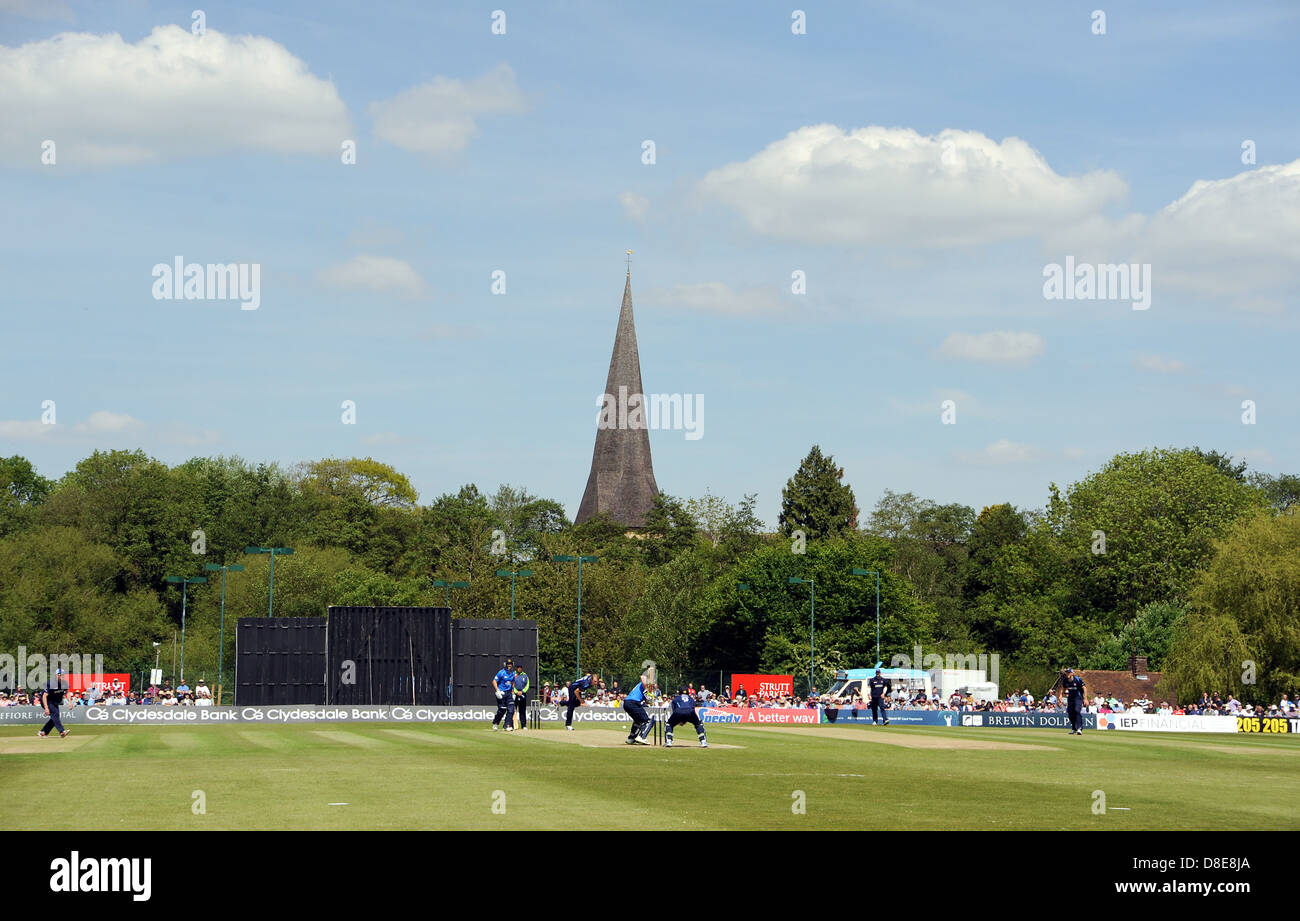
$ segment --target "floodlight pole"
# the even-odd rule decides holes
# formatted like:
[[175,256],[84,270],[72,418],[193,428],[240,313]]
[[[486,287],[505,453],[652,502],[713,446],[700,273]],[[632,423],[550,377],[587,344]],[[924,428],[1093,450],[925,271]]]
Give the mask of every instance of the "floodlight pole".
[[529,578],[532,574],[531,570],[496,570],[496,576],[503,578],[509,577],[511,580],[511,620],[515,619],[516,578]]
[[193,583],[207,583],[206,577],[197,577],[193,578],[185,577],[167,576],[164,581],[182,584],[182,618],[180,660],[180,680],[184,682],[184,670],[185,658],[184,654],[186,623],[187,595],[187,585]]
[[876,625],[876,659],[877,663],[881,663],[880,646],[881,648],[880,631],[880,571],[868,570],[857,568],[853,568],[851,572],[856,576],[860,576],[871,575],[875,577],[875,585]]
[[809,584],[811,589],[810,604],[810,673],[809,696],[814,686],[815,656],[815,580],[796,577],[789,577],[788,584]]
[[599,557],[592,555],[553,555],[553,562],[578,562],[577,629],[576,666],[576,673],[581,676],[581,614],[582,592],[582,563],[587,562],[597,562]]
[[241,565],[228,565],[206,564],[205,568],[209,571],[222,571],[221,607],[219,651],[219,662],[217,688],[217,705],[220,706],[222,700],[224,652],[224,627],[226,588],[226,572],[231,571],[242,571],[246,568]]
[[270,589],[268,605],[268,617],[273,617],[274,570],[274,563],[276,555],[291,555],[295,552],[293,548],[283,547],[268,548],[264,547],[245,547],[245,554],[270,554]]

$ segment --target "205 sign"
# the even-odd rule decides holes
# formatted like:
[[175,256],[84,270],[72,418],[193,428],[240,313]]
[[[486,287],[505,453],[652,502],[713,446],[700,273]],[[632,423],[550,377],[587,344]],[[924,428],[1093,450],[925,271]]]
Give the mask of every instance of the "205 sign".
[[1293,719],[1277,717],[1237,717],[1237,731],[1243,733],[1266,733],[1273,734],[1300,733],[1300,719]]

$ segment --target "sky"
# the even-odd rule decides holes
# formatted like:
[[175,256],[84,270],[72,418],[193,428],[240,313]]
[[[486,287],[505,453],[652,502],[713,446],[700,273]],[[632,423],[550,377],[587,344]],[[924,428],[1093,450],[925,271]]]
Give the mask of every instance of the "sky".
[[[408,475],[425,503],[473,481],[486,493],[507,482],[576,510],[586,481],[630,250],[632,287],[644,388],[703,405],[699,438],[671,429],[650,432],[658,486],[677,497],[758,495],[758,515],[775,526],[783,485],[814,443],[836,458],[865,517],[885,489],[981,508],[1002,501],[1033,509],[1119,452],[1196,445],[1229,453],[1264,472],[1300,471],[1295,347],[1300,270],[1299,6],[1287,3],[906,3],[723,3],[667,11],[628,4],[234,3],[0,1],[0,456],[21,454],[54,479],[96,449],[140,449],[172,465],[194,456],[231,455],[286,465],[323,457],[374,456]],[[160,298],[157,268],[192,264],[257,267],[257,307],[209,287],[194,298]],[[1124,264],[1128,276],[1088,286],[1089,273]]]

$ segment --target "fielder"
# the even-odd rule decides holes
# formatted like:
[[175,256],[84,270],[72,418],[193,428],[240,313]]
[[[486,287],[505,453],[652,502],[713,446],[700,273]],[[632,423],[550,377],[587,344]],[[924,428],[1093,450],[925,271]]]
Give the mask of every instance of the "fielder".
[[62,703],[67,684],[63,677],[63,671],[58,669],[55,677],[39,695],[40,703],[48,719],[38,734],[42,738],[47,737],[50,732],[57,729],[61,738],[68,736],[68,731],[61,723],[59,712],[59,707]]
[[707,748],[708,745],[704,727],[696,711],[696,702],[694,697],[687,692],[687,687],[679,687],[678,695],[672,698],[671,705],[671,713],[667,722],[665,734],[665,747],[671,747],[673,743],[673,731],[675,726],[688,722],[694,725],[701,748]]
[[504,666],[493,678],[493,687],[498,703],[498,708],[491,727],[492,731],[497,731],[503,718],[505,722],[505,731],[509,732],[513,731],[514,706],[514,662],[508,658]]
[[872,715],[873,725],[877,724],[877,719],[882,716],[884,725],[890,725],[884,703],[892,687],[892,682],[888,679],[883,677],[880,669],[876,669],[876,673],[868,682],[870,697],[870,708]]
[[647,693],[655,687],[654,682],[646,675],[642,675],[639,681],[628,694],[624,702],[624,709],[632,719],[632,730],[625,744],[639,744],[648,745],[646,738],[654,724],[654,718],[649,715],[644,706]]
[[1067,667],[1062,674],[1062,683],[1067,693],[1067,711],[1071,728],[1069,734],[1082,734],[1083,714],[1083,704],[1085,693],[1085,683],[1081,677],[1075,674],[1073,668]]

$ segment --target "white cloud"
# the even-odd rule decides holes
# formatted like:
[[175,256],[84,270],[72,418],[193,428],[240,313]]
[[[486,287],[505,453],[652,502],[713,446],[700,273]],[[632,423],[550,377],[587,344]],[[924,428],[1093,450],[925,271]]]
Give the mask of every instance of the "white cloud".
[[87,433],[115,433],[125,431],[141,425],[139,421],[128,415],[101,410],[92,413],[84,423],[78,423],[75,428],[78,432]]
[[425,291],[425,283],[418,273],[406,262],[396,258],[365,255],[359,255],[347,262],[331,266],[318,273],[318,279],[323,283],[337,287],[365,289],[379,293],[393,293],[407,297],[417,297]]
[[517,86],[514,71],[507,65],[503,64],[477,79],[465,81],[439,76],[428,82],[406,89],[391,99],[372,102],[369,107],[375,136],[408,151],[431,154],[443,154],[461,152],[478,133],[477,118],[486,115],[520,112],[525,108],[524,96]]
[[132,431],[143,431],[146,427],[144,423],[127,414],[99,410],[91,413],[84,421],[71,424],[63,423],[46,424],[38,420],[0,420],[0,438],[22,441],[33,441],[43,439],[72,437],[78,440],[90,439]]
[[332,82],[313,76],[304,63],[272,39],[258,36],[228,36],[210,28],[200,37],[176,25],[157,26],[150,35],[131,45],[116,34],[65,33],[14,48],[0,45],[0,163],[38,167],[43,140],[55,141],[58,165],[116,165],[250,149],[282,153],[339,153],[341,141],[352,136],[347,110]]
[[412,443],[415,439],[389,431],[362,436],[360,441],[367,446],[384,447],[395,447]]
[[649,207],[649,202],[647,198],[631,191],[625,191],[619,195],[619,202],[622,208],[624,217],[630,220],[638,222],[644,221]]
[[788,303],[776,289],[755,287],[734,291],[726,284],[719,282],[706,282],[693,284],[678,285],[668,289],[650,289],[641,298],[648,303],[694,311],[736,315],[779,312],[787,309]]
[[29,441],[52,436],[57,429],[57,425],[45,424],[38,420],[0,420],[0,438],[17,441]]
[[730,164],[707,174],[699,185],[700,193],[734,208],[757,233],[817,244],[900,244],[927,247],[967,246],[1046,233],[1098,214],[1104,206],[1125,196],[1128,188],[1114,172],[1098,171],[1075,177],[1061,177],[1023,140],[1011,136],[998,143],[980,133],[949,129],[928,137],[910,129],[873,126],[846,131],[834,125],[822,124],[798,129],[743,162]]
[[997,363],[1010,363],[1025,362],[1042,354],[1045,349],[1045,341],[1039,334],[1031,332],[996,331],[982,334],[952,333],[942,343],[939,350],[941,356],[953,359]]
[[1170,374],[1180,373],[1189,369],[1184,361],[1153,354],[1142,354],[1135,357],[1134,364],[1138,369],[1157,373]]
[[1238,309],[1275,312],[1295,299],[1285,295],[1300,286],[1300,159],[1284,165],[1265,165],[1222,180],[1197,180],[1181,198],[1157,212],[1142,230],[1136,260],[1153,264],[1153,283],[1225,299]]
[[980,452],[958,454],[958,459],[966,463],[995,465],[1029,463],[1042,459],[1042,452],[1036,446],[1012,442],[1006,439],[1002,439],[988,445]]

